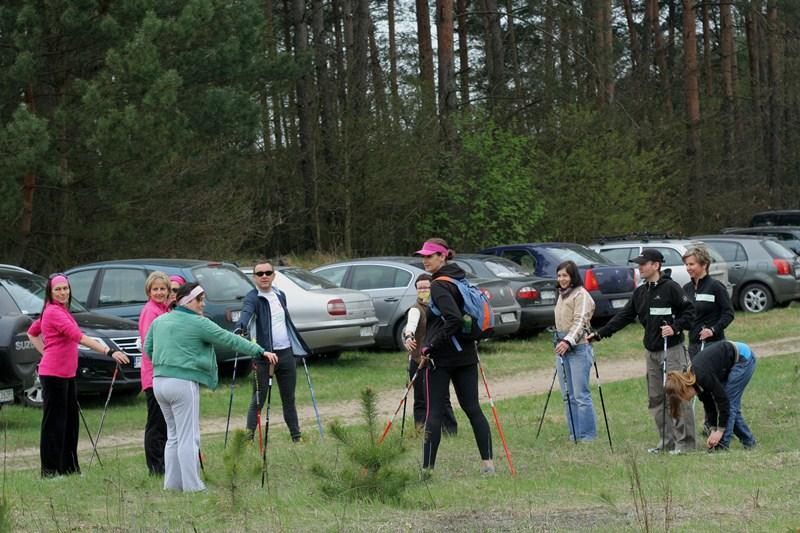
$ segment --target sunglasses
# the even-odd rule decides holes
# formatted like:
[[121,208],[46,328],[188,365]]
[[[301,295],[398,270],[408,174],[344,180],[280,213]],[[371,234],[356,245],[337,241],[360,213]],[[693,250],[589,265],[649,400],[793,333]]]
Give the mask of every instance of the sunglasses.
[[253,272],[253,275],[257,277],[270,276],[274,274],[274,271],[270,270],[266,271],[263,271]]
[[178,288],[170,288],[170,293],[175,294],[178,292]]

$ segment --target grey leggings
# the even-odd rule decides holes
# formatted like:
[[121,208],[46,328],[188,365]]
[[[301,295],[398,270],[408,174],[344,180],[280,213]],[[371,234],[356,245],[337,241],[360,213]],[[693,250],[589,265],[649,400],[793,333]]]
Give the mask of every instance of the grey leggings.
[[200,442],[199,411],[199,386],[197,382],[177,378],[155,377],[153,384],[154,393],[163,414],[167,427],[167,439],[164,455],[164,488],[188,492],[202,491],[206,488],[199,474],[199,448]]

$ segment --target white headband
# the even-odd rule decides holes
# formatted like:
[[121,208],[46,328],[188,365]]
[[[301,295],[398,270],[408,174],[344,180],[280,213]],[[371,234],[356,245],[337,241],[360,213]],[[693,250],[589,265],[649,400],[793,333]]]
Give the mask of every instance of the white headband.
[[199,285],[190,291],[190,293],[179,300],[177,304],[181,306],[184,306],[189,303],[200,295],[204,293],[204,289]]

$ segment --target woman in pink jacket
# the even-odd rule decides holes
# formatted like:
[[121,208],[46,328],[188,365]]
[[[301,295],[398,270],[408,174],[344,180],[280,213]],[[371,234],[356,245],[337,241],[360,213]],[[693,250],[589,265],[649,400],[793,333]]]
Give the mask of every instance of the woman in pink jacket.
[[[144,436],[144,445],[146,462],[151,475],[164,475],[164,452],[167,439],[167,426],[161,410],[153,392],[153,371],[152,362],[149,355],[142,350],[141,385],[146,397],[147,405],[147,418]],[[165,273],[157,271],[151,273],[145,281],[145,290],[148,300],[140,313],[138,325],[140,338],[143,345],[152,322],[159,316],[168,311],[168,302],[170,295],[170,280]]]
[[125,354],[94,339],[83,335],[70,311],[71,291],[67,278],[62,274],[54,274],[48,279],[45,290],[44,305],[40,318],[33,322],[27,333],[33,345],[42,355],[38,370],[43,393],[43,414],[40,441],[41,473],[43,477],[80,473],[77,453],[79,426],[79,411],[75,378],[78,364],[78,343],[113,358],[118,364],[128,364],[129,360]]

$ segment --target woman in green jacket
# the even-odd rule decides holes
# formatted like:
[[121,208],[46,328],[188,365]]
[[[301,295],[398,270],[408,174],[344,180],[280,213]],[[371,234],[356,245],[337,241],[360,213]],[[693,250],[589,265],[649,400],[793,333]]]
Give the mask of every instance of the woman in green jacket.
[[152,322],[145,342],[144,351],[151,355],[154,373],[153,390],[167,424],[167,441],[165,451],[165,467],[164,488],[188,492],[205,490],[205,485],[200,478],[198,457],[200,437],[199,418],[199,384],[213,389],[217,387],[218,375],[214,345],[224,346],[255,358],[263,357],[274,364],[277,360],[276,354],[266,351],[261,347],[225,330],[203,316],[205,301],[203,288],[198,283],[187,283],[180,287],[176,296],[176,307],[173,312],[162,315]]

